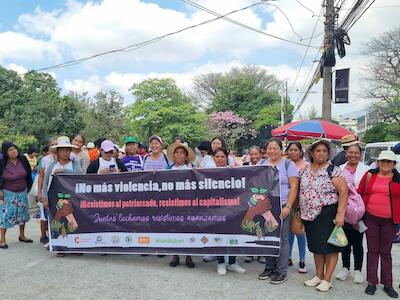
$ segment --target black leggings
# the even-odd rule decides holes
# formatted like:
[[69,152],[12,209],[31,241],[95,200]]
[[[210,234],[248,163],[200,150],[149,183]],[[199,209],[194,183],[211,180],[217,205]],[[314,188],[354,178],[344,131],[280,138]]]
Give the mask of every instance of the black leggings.
[[[229,264],[231,265],[236,263],[236,256],[229,256]],[[225,263],[225,257],[223,256],[218,256],[217,259],[218,259],[218,263],[221,264],[221,263]]]
[[350,269],[350,260],[351,250],[353,250],[354,262],[354,270],[361,271],[363,262],[363,257],[364,253],[363,248],[363,234],[353,228],[352,225],[346,224],[343,228],[345,233],[348,240],[348,245],[342,249],[342,262],[344,268]]

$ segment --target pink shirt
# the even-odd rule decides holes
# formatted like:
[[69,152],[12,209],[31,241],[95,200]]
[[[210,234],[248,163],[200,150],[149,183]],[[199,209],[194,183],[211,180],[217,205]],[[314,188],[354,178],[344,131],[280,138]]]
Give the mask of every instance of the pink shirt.
[[392,218],[390,199],[389,192],[389,184],[393,178],[389,177],[382,177],[378,175],[371,189],[371,195],[367,204],[366,208],[369,214],[383,218]]
[[300,160],[299,160],[296,162],[295,163],[297,171],[300,172],[300,170],[304,169],[308,164],[309,166],[309,162],[306,161],[302,159]]

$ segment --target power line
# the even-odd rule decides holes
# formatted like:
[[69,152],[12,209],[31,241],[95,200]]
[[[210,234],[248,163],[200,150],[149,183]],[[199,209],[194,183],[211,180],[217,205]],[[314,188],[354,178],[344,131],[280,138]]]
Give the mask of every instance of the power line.
[[[357,0],[344,19],[338,27],[338,29],[342,29],[346,32],[354,26],[354,25],[361,17],[371,6],[375,0],[372,0],[372,3],[367,3],[371,0]],[[298,111],[303,104],[307,97],[311,89],[314,84],[314,81],[318,73],[321,66],[321,60],[320,60],[314,72],[314,74],[308,84],[304,85],[303,90],[307,85],[307,88],[302,99],[298,98],[296,104],[299,102],[293,113],[294,115]],[[343,0],[340,7],[341,8],[346,0]]]
[[[178,34],[185,31],[201,26],[226,17],[229,15],[249,9],[256,6],[265,3],[263,2],[258,2],[242,8],[234,10],[222,15],[219,15],[215,18],[211,19],[177,30],[160,36],[155,38],[151,39],[138,43],[130,45],[124,47],[103,52],[81,58],[68,61],[58,64],[34,70],[32,70],[38,72],[61,68],[78,64],[94,59],[98,57],[110,54],[121,52],[130,52],[157,42],[167,37]],[[308,45],[299,42],[293,41],[280,37],[270,34],[264,32],[250,27],[244,24],[240,24],[247,27],[249,29],[261,33],[270,37],[284,41],[290,43],[302,46],[306,46]],[[237,21],[231,20],[235,23]],[[25,75],[25,73],[19,75]],[[318,47],[312,46],[316,48]]]
[[263,2],[258,2],[253,4],[252,4],[242,8],[231,11],[225,14],[218,17],[201,22],[169,33],[160,36],[155,38],[151,39],[138,43],[130,45],[124,47],[103,52],[85,57],[68,61],[63,63],[58,64],[34,70],[38,72],[43,71],[70,66],[85,62],[92,59],[102,56],[114,53],[123,52],[127,52],[139,49],[150,44],[152,44],[170,36],[175,35],[184,31],[198,27],[212,22],[222,18],[229,15],[254,7],[258,5],[263,4]]
[[[292,89],[294,88],[300,73],[306,57],[308,53],[308,51],[310,47],[307,47],[303,57],[299,68],[294,81],[291,88]],[[308,45],[310,45],[315,33],[316,28],[318,24],[318,19],[315,23],[310,40]],[[322,12],[322,7],[321,10]]]
[[311,12],[313,17],[316,16],[316,15],[313,10],[312,10],[306,6],[301,2],[298,0],[295,1],[301,6],[307,10]]
[[[267,36],[280,39],[286,41],[288,41],[286,39],[275,36],[276,35],[269,34],[256,28],[252,27],[240,22],[227,17],[223,17],[223,19],[227,21],[247,29]],[[181,1],[192,6],[211,14],[216,16],[220,16],[222,15],[218,13],[205,7],[200,5],[193,1],[189,0],[179,0]],[[292,30],[294,34],[296,34],[302,41],[302,36],[294,30],[294,28],[289,18],[283,10],[276,5],[275,4],[267,3],[264,2],[265,4],[273,6],[277,9],[283,14]],[[298,44],[300,44],[303,46],[308,46],[305,44],[294,42]]]

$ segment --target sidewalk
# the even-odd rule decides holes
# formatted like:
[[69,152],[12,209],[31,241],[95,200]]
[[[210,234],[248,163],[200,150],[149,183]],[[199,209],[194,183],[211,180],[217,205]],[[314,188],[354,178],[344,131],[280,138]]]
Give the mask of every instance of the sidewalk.
[[[59,259],[52,253],[47,252],[39,242],[39,226],[34,219],[27,224],[27,236],[35,240],[33,244],[18,243],[18,227],[7,231],[9,249],[0,251],[0,300],[39,299],[293,299],[341,299],[390,299],[379,287],[375,297],[370,297],[364,294],[365,284],[359,285],[353,284],[350,278],[344,282],[333,280],[334,288],[325,294],[304,286],[303,282],[314,275],[312,256],[307,254],[307,265],[310,274],[303,275],[298,273],[295,267],[290,268],[289,279],[286,283],[276,286],[257,279],[257,275],[263,270],[264,266],[257,262],[247,264],[240,258],[241,263],[249,272],[244,275],[228,273],[225,277],[216,274],[216,262],[203,263],[200,257],[195,257],[196,269],[189,269],[183,265],[173,268],[169,267],[170,257],[159,258],[154,256],[142,257],[138,255],[115,255],[101,256],[97,255],[69,256]],[[400,244],[393,244],[393,262],[394,284],[397,291],[400,280]],[[293,257],[296,265],[298,256],[296,251]],[[342,264],[338,264],[338,271]]]

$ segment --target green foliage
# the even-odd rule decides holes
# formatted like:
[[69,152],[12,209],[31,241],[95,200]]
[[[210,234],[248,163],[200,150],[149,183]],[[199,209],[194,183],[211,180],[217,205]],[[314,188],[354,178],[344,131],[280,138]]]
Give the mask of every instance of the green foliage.
[[12,134],[9,133],[9,129],[7,125],[4,122],[0,121],[0,144],[3,142],[8,140],[13,142],[23,151],[29,147],[31,145],[37,144],[37,140],[35,136],[30,135]]
[[375,125],[366,132],[363,139],[364,142],[367,143],[377,142],[392,141],[400,140],[400,124],[396,122],[397,123],[389,123],[391,124],[383,123],[379,123]]
[[81,132],[85,137],[87,141],[94,141],[101,137],[111,138],[116,143],[122,144],[125,135],[129,135],[129,121],[127,108],[124,105],[123,98],[119,93],[112,91],[100,92],[95,95],[93,100],[85,98],[85,95],[80,95],[81,103],[85,103],[85,105],[81,112],[84,124],[83,128]]
[[193,102],[180,91],[176,85],[174,79],[147,79],[138,84],[133,84],[131,91],[137,101],[130,107],[129,113],[131,121],[131,130],[142,140],[147,140],[151,135],[156,134],[161,136],[167,142],[171,142],[175,136],[182,136],[192,145],[203,139],[207,136],[206,123],[207,116],[203,113],[198,112]]
[[79,112],[81,108],[81,104],[75,98],[68,96],[62,96],[53,77],[50,74],[31,72],[25,75],[23,79],[17,76],[14,71],[10,71],[0,67],[0,117],[2,121],[7,127],[7,134],[16,137],[20,135],[29,137],[32,136],[36,138],[40,144],[44,144],[50,136],[65,135],[71,135],[82,128],[83,122]]

